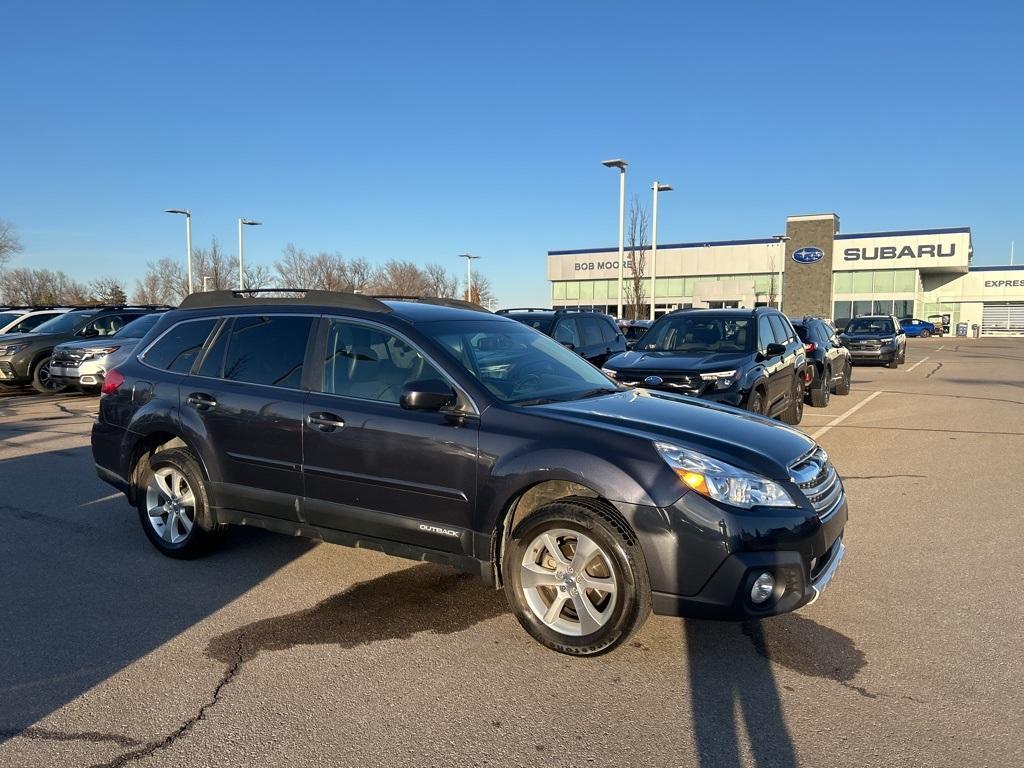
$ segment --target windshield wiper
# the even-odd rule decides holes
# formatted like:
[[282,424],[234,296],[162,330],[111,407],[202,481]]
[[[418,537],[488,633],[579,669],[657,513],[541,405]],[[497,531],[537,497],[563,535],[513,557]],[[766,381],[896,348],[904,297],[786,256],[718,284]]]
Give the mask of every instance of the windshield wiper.
[[553,398],[547,397],[539,397],[531,399],[510,402],[510,405],[519,406],[530,406],[548,404],[558,401]]
[[611,394],[620,391],[616,388],[614,389],[602,388],[596,388],[598,389],[589,390],[575,396],[573,399],[576,400]]

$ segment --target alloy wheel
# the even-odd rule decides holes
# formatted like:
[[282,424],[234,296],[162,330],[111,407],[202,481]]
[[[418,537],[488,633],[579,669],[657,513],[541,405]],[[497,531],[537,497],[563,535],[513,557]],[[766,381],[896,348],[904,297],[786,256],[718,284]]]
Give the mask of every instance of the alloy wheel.
[[149,523],[158,536],[168,543],[175,544],[183,542],[190,534],[195,523],[195,495],[183,473],[172,467],[162,467],[153,471],[146,493],[146,505]]
[[61,391],[64,387],[64,385],[55,381],[50,375],[50,358],[46,358],[39,366],[37,374],[39,383],[45,390],[54,392]]
[[523,597],[536,617],[548,627],[562,635],[583,636],[592,634],[608,623],[614,611],[618,587],[610,556],[590,537],[577,531],[566,529],[551,529],[537,536],[526,550],[521,564],[520,579]]

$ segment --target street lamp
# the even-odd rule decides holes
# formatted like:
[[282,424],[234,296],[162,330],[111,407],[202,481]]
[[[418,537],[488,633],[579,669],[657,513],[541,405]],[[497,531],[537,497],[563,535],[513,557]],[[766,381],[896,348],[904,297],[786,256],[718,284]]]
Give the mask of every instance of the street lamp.
[[468,254],[462,254],[457,257],[467,259],[467,279],[466,300],[472,302],[472,261],[482,257],[472,255],[467,253]]
[[785,263],[785,245],[791,238],[786,235],[772,235],[773,238],[782,250],[782,256],[779,263],[777,299],[777,307],[781,312],[782,306],[782,280]]
[[652,184],[653,199],[652,210],[652,234],[651,285],[651,300],[650,319],[655,320],[655,292],[657,269],[657,237],[658,203],[659,193],[673,190],[673,186],[655,181]]
[[192,264],[191,227],[191,216],[190,211],[183,209],[164,209],[167,213],[184,215],[186,219],[186,235],[187,257],[188,290],[190,294],[193,292]]
[[618,252],[618,286],[617,290],[618,300],[617,318],[623,318],[623,281],[624,259],[624,226],[625,204],[625,186],[627,161],[622,159],[611,159],[602,161],[602,165],[611,168],[618,168],[620,185],[619,196],[619,229]]
[[240,218],[238,220],[238,244],[239,266],[239,290],[244,289],[244,263],[243,250],[244,246],[243,239],[243,226],[257,226],[262,224],[262,222]]

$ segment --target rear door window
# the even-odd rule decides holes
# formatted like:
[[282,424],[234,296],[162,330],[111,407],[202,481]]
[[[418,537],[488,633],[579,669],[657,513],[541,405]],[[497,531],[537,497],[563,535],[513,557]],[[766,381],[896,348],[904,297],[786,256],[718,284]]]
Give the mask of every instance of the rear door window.
[[144,354],[142,359],[147,365],[164,370],[180,373],[188,373],[218,320],[210,319],[181,322],[174,326],[157,340]]
[[233,322],[228,338],[223,377],[228,380],[280,387],[298,388],[301,384],[303,368],[310,330],[314,321],[311,316],[238,316]]
[[598,318],[590,317],[578,318],[577,323],[581,330],[583,345],[589,347],[593,346],[596,347],[606,343]]
[[574,348],[581,345],[579,332],[577,326],[577,321],[573,318],[564,318],[558,321],[554,331],[553,338],[557,341],[563,344],[571,344]]

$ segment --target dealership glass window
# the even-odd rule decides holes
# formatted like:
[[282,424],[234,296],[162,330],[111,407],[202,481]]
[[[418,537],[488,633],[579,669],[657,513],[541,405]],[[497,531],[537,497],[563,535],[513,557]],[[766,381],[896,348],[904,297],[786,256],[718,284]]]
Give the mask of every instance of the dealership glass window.
[[835,272],[833,278],[834,292],[845,294],[853,292],[853,272]]
[[893,291],[906,293],[915,292],[917,288],[917,274],[916,270],[895,270]]
[[844,321],[851,318],[852,301],[835,301],[833,308],[833,320],[837,321],[838,325],[840,320]]
[[603,280],[593,281],[593,294],[595,300],[603,300],[607,298],[607,285],[608,281]]
[[692,296],[696,279],[691,277],[687,277],[683,279],[683,289],[681,295],[688,296]]
[[852,286],[852,292],[860,294],[869,294],[872,292],[873,276],[871,271],[853,273]]
[[891,270],[883,270],[874,272],[873,279],[873,293],[891,293],[894,289],[894,283],[895,273]]
[[759,274],[753,276],[754,279],[755,293],[766,293],[770,292],[771,286],[771,275],[767,274]]
[[593,281],[581,281],[579,284],[579,301],[592,301],[594,297],[594,288]]
[[655,297],[662,297],[669,296],[669,278],[657,278],[655,282]]
[[[611,299],[618,299],[618,283],[617,279],[607,280],[607,297]],[[624,282],[626,278],[624,274]]]
[[566,294],[565,298],[569,300],[578,300],[580,297],[580,282],[568,281],[566,284]]
[[913,300],[900,300],[898,299],[894,301],[894,308],[893,313],[898,319],[913,318],[914,304]]
[[684,279],[680,277],[669,279],[669,296],[683,296]]
[[887,315],[892,314],[892,308],[893,304],[892,300],[874,300],[873,305],[872,314],[879,315]]
[[872,301],[854,301],[852,304],[852,313],[851,317],[856,317],[862,315],[870,315],[872,312]]
[[552,296],[553,300],[564,300],[566,297],[566,283],[564,282],[558,281],[553,283],[552,290]]

